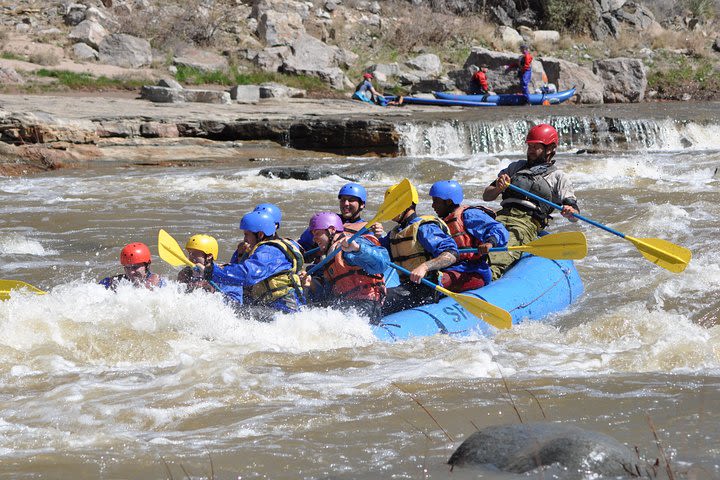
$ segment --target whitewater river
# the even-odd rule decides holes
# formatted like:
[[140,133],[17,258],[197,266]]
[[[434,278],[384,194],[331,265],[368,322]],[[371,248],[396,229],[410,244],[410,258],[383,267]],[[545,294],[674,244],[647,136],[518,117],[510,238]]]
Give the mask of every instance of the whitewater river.
[[[259,202],[276,202],[284,211],[282,234],[297,237],[314,211],[337,209],[336,192],[348,177],[363,182],[369,189],[368,216],[372,216],[386,187],[408,176],[421,192],[420,212],[430,212],[429,187],[436,180],[454,178],[463,183],[469,203],[480,202],[482,190],[499,169],[522,156],[522,128],[510,123],[481,131],[450,125],[404,128],[405,155],[397,158],[339,157],[289,151],[267,144],[251,145],[264,153],[251,162],[216,161],[183,168],[137,166],[123,160],[22,178],[0,178],[0,278],[26,281],[50,292],[47,296],[19,293],[0,305],[0,478],[411,478],[520,478],[513,475],[456,469],[451,473],[445,463],[454,449],[479,427],[520,421],[509,399],[503,377],[523,421],[558,421],[606,433],[635,449],[649,464],[666,454],[675,478],[720,478],[720,266],[717,253],[720,209],[720,130],[716,127],[682,126],[683,143],[671,124],[657,126],[651,135],[638,123],[627,146],[602,138],[594,142],[600,153],[576,154],[584,140],[568,132],[557,161],[574,182],[583,214],[634,237],[659,237],[691,249],[694,257],[684,274],[673,274],[646,261],[632,244],[586,224],[558,220],[552,229],[585,231],[590,254],[577,263],[586,291],[572,307],[543,323],[527,323],[489,338],[435,336],[391,344],[377,341],[363,317],[316,308],[269,324],[238,317],[216,297],[202,293],[182,294],[176,284],[154,292],[122,287],[114,294],[95,284],[103,276],[121,272],[117,258],[123,244],[139,240],[152,246],[154,271],[173,278],[176,272],[157,257],[157,232],[162,227],[183,243],[193,233],[211,233],[219,239],[221,260],[227,260],[240,237],[238,219]],[[259,177],[259,169],[276,165],[333,168],[338,174],[310,182]],[[668,478],[661,467],[657,478]]]

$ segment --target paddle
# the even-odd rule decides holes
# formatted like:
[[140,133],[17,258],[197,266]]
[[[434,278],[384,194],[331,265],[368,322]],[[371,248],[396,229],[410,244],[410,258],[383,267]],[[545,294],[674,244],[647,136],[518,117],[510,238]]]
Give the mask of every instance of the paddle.
[[[582,232],[563,232],[543,236],[533,241],[523,245],[500,247],[492,247],[489,252],[510,251],[520,251],[546,258],[557,260],[575,260],[584,258],[587,254],[587,244],[585,236]],[[459,250],[460,253],[473,253],[477,252],[477,248],[464,248]]]
[[[448,290],[443,287],[431,282],[424,278],[420,281],[425,285],[452,298],[473,315],[485,321],[489,324],[499,329],[509,329],[512,325],[512,318],[509,312],[501,308],[491,304],[479,298],[468,295],[456,293]],[[388,262],[390,266],[409,276],[412,272],[394,263]]]
[[[651,262],[674,273],[679,273],[685,270],[690,260],[692,255],[691,251],[683,247],[661,239],[655,238],[637,238],[628,236],[607,226],[576,213],[575,217],[592,225],[633,243],[643,256]],[[525,190],[510,184],[508,188],[560,210],[561,206]]]
[[[413,189],[409,179],[405,179],[398,184],[397,188],[393,189],[385,198],[377,213],[366,225],[372,225],[376,223],[381,223],[392,219],[404,212],[413,202]],[[328,253],[324,259],[310,268],[307,272],[310,276],[325,265],[341,251],[340,246],[334,250]],[[351,237],[348,241],[349,244],[368,231],[368,227],[363,227]]]
[[48,293],[34,286],[22,281],[14,280],[0,280],[0,302],[9,299],[12,291],[15,290],[25,289],[33,293],[41,295]]

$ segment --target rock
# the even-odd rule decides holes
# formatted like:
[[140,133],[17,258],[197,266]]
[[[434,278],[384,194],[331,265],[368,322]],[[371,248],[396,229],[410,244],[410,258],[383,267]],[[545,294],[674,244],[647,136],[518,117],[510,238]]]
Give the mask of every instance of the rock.
[[692,99],[692,95],[688,93],[684,93],[681,98],[682,101],[690,101]]
[[68,26],[75,26],[82,22],[85,18],[85,12],[87,8],[85,5],[77,4],[71,4],[68,8],[66,13],[63,17],[64,23]]
[[73,54],[74,58],[80,61],[96,61],[99,57],[99,52],[85,43],[77,43],[73,45]]
[[96,22],[91,20],[84,20],[73,29],[69,35],[69,39],[82,42],[87,44],[97,50],[102,41],[108,34],[108,33],[103,26]]
[[304,98],[306,95],[306,90],[298,89],[275,83],[267,83],[261,84],[259,90],[260,98]]
[[518,31],[510,27],[504,26],[499,26],[497,30],[497,35],[505,45],[515,48],[524,42],[523,38]]
[[655,19],[653,14],[649,9],[638,3],[634,2],[625,2],[622,7],[612,12],[613,16],[617,19],[621,21],[629,24],[641,31],[644,30],[661,28]]
[[538,30],[533,32],[533,38],[534,42],[551,43],[557,43],[560,39],[560,34],[558,31],[550,30]]
[[127,68],[139,68],[149,66],[152,62],[151,48],[148,41],[130,35],[122,34],[113,34],[105,37],[99,46],[99,54],[100,62]]
[[541,60],[549,82],[555,84],[559,90],[566,90],[576,86],[576,95],[569,101],[584,104],[603,104],[604,86],[603,80],[590,69],[565,60],[548,57],[542,57]]
[[639,102],[643,100],[647,84],[646,70],[642,62],[638,59],[626,58],[611,58],[613,59],[597,60],[593,62],[593,72],[601,78],[605,84],[604,95],[604,102],[609,103],[618,103]]
[[338,48],[335,57],[337,65],[342,68],[347,69],[354,65],[358,61],[359,56],[350,50],[341,48]]
[[258,19],[257,33],[260,39],[270,46],[289,45],[293,43],[301,35],[305,33],[305,29],[300,15],[295,12],[288,12],[282,13],[274,11],[265,11]]
[[405,66],[417,72],[418,76],[421,78],[427,78],[441,73],[442,69],[442,64],[438,56],[434,54],[424,54],[416,57],[405,62]]
[[316,180],[329,177],[337,174],[336,170],[325,169],[313,167],[270,167],[261,169],[258,174],[267,178],[288,179],[302,180],[307,181],[312,180]]
[[183,66],[193,68],[204,72],[225,71],[229,70],[229,66],[228,59],[221,55],[208,51],[190,47],[187,47],[180,50],[173,58],[173,63],[178,66]]
[[416,83],[412,84],[411,92],[414,94],[417,93],[431,93],[435,91],[445,91],[454,90],[456,86],[454,81],[447,77],[441,77],[443,78],[421,80]]
[[168,88],[181,90],[183,87],[180,83],[173,78],[172,78],[164,77],[166,78],[161,78],[158,82],[157,86]]
[[11,67],[6,67],[0,66],[0,84],[6,85],[7,84],[13,84],[20,85],[25,84],[25,80]]
[[140,98],[144,99],[157,103],[176,103],[191,102],[221,104],[231,104],[230,93],[212,90],[186,89],[179,89],[156,86],[143,86],[141,89]]
[[231,99],[236,101],[239,103],[254,103],[260,101],[260,87],[257,85],[236,85],[229,90],[229,92]]
[[282,66],[285,61],[292,56],[292,50],[287,46],[280,46],[276,47],[272,47],[266,48],[258,53],[253,59],[253,63],[262,70],[268,72],[277,72]]
[[178,138],[180,135],[177,125],[173,123],[151,122],[146,122],[140,125],[140,135],[147,138]]
[[[540,467],[551,468],[539,474],[549,477],[560,478],[595,478],[599,476],[611,478],[632,478],[640,472],[636,457],[632,450],[607,435],[582,429],[574,426],[550,423],[531,423],[487,427],[471,435],[453,453],[448,462],[455,467],[475,467],[482,466],[518,474],[538,471]],[[554,477],[553,472],[562,473],[562,477]]]
[[717,37],[714,42],[712,46],[712,49],[717,52],[720,52],[720,37]]
[[292,46],[292,51],[293,55],[284,62],[281,68],[284,72],[311,76],[319,78],[336,89],[344,89],[345,74],[337,66],[338,47],[329,46],[318,39],[306,34],[302,34],[295,42]]
[[401,71],[399,64],[395,63],[390,64],[376,64],[369,67],[367,71],[377,76],[381,74],[387,76],[385,77],[390,77],[399,75]]

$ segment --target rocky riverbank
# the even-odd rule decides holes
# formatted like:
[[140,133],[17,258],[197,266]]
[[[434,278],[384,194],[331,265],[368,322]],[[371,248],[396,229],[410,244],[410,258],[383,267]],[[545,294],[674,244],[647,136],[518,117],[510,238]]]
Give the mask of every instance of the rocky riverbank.
[[222,158],[226,161],[248,160],[258,153],[249,148],[243,153],[236,148],[243,142],[268,141],[280,148],[351,155],[402,155],[400,126],[410,124],[426,125],[444,121],[465,122],[476,121],[479,117],[488,122],[518,119],[537,121],[554,117],[604,117],[610,123],[615,119],[671,119],[701,123],[717,122],[718,103],[672,103],[596,105],[557,105],[549,107],[520,107],[473,109],[412,106],[382,108],[350,100],[270,99],[251,104],[216,105],[199,103],[171,104],[152,103],[126,95],[112,96],[94,96],[0,95],[0,174],[14,175],[57,168],[78,166],[89,161],[109,161],[122,159],[151,164],[173,162],[177,164]]

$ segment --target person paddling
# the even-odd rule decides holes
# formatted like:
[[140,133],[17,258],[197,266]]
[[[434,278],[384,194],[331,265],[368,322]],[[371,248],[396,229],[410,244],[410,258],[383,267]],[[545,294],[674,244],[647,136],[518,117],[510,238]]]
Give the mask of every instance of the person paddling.
[[508,243],[509,233],[503,224],[495,220],[495,213],[490,209],[480,206],[463,205],[464,193],[461,185],[453,179],[435,182],[428,193],[432,198],[432,206],[437,215],[445,222],[459,249],[472,248],[478,250],[473,253],[460,253],[457,263],[442,271],[441,285],[454,292],[460,292],[481,287],[490,283],[493,277],[488,262],[488,254],[491,247],[504,247]]
[[[561,215],[572,222],[579,220],[572,215],[579,212],[577,201],[571,184],[565,173],[556,167],[554,158],[559,140],[558,130],[548,124],[539,124],[529,130],[526,140],[527,148],[526,159],[514,162],[499,172],[498,178],[485,188],[483,195],[484,201],[492,201],[502,194],[501,209],[498,213],[496,219],[504,224],[510,234],[508,246],[524,245],[538,238],[538,232],[544,229],[551,219],[553,208],[541,202],[518,193],[508,187],[510,183],[523,189],[562,206]],[[489,254],[493,279],[499,278],[522,254],[518,251],[494,252]]]
[[120,282],[125,281],[131,282],[135,287],[144,287],[151,290],[156,287],[162,287],[165,283],[163,279],[157,274],[150,272],[151,254],[148,246],[140,242],[134,242],[124,246],[120,253],[120,263],[124,269],[124,273],[111,277],[107,277],[101,280],[98,284],[104,285],[106,289],[115,290]]
[[199,269],[204,271],[204,278],[217,284],[221,289],[232,286],[239,286],[245,289],[244,304],[265,307],[272,311],[295,312],[305,303],[299,275],[303,265],[303,257],[299,246],[294,241],[277,237],[277,225],[274,218],[269,213],[262,211],[253,211],[243,216],[240,223],[240,228],[244,233],[244,241],[248,246],[248,250],[240,262],[222,267],[215,265]]
[[[346,232],[355,233],[366,225],[361,216],[366,205],[367,195],[366,189],[358,183],[351,182],[342,186],[339,191],[337,196],[339,205],[339,215],[341,218]],[[309,227],[302,234],[298,242],[306,251],[317,247],[313,237],[312,231]],[[367,228],[377,237],[381,237],[385,234],[382,224],[376,223]]]
[[382,316],[382,307],[386,294],[386,288],[383,275],[389,256],[387,250],[381,246],[377,238],[371,234],[364,234],[355,241],[347,243],[354,232],[347,231],[338,215],[331,212],[319,212],[310,219],[309,228],[322,256],[339,247],[343,250],[320,270],[321,275],[313,278],[306,274],[301,274],[304,286],[309,290],[309,298],[315,303],[325,304],[345,309],[354,309],[369,318],[372,324],[378,324]]
[[192,291],[197,289],[201,289],[212,293],[219,292],[227,299],[233,302],[234,306],[242,305],[243,301],[243,287],[235,285],[224,285],[221,287],[208,281],[204,275],[212,271],[218,256],[219,249],[217,240],[213,236],[202,234],[198,234],[190,237],[186,244],[186,250],[190,261],[198,266],[202,266],[202,271],[198,268],[185,267],[178,274],[177,281],[187,285],[187,291]]
[[[280,228],[282,217],[281,209],[277,205],[270,203],[263,203],[257,205],[252,211],[267,212],[273,219],[276,226],[276,231]],[[239,263],[244,256],[249,250],[249,246],[243,239],[238,245],[236,250],[233,254],[229,263]]]
[[[416,208],[419,200],[417,190],[412,186],[412,201],[410,206],[392,220],[398,224],[381,240],[381,244],[389,251],[392,262],[410,271],[410,276],[402,276],[399,286],[388,289],[388,295],[382,310],[385,315],[436,301],[435,290],[420,282],[425,278],[436,284],[439,277],[439,271],[452,265],[457,261],[459,254],[457,246],[450,234],[447,225],[440,219],[431,215],[417,215]],[[398,186],[393,184],[386,192],[386,198]]]

